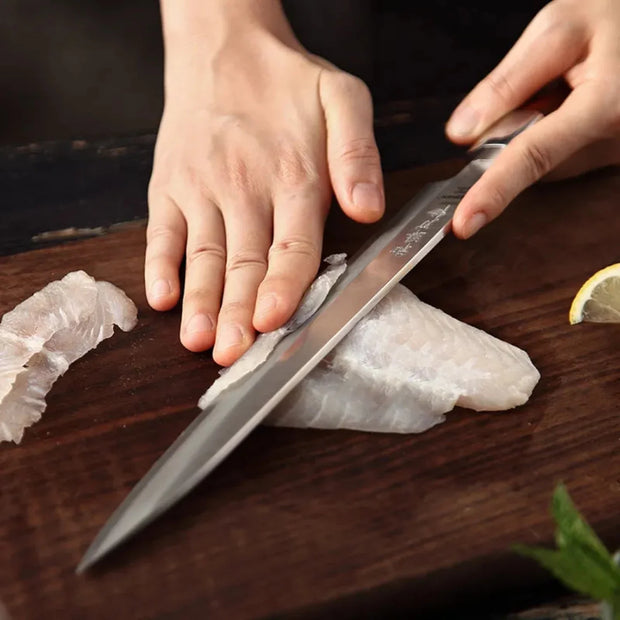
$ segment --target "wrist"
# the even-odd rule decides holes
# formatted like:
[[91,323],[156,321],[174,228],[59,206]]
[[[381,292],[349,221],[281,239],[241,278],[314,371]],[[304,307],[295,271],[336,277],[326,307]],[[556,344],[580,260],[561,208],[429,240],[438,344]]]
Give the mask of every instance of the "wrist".
[[302,50],[283,12],[280,0],[161,0],[165,53],[164,92],[166,104],[175,106],[208,102],[222,90],[219,85],[236,76],[241,80],[244,74],[257,75],[276,58],[284,46]]
[[197,49],[203,54],[214,53],[232,41],[241,40],[263,32],[290,44],[296,40],[282,8],[280,0],[160,0],[164,42],[166,55],[193,54]]

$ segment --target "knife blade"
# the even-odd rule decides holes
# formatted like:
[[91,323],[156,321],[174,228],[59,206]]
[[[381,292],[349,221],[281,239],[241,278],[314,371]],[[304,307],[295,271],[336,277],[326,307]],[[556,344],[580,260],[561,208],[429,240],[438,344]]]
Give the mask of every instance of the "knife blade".
[[237,383],[230,386],[188,426],[138,483],[109,519],[90,545],[76,570],[79,574],[164,512],[189,492],[229,455],[273,409],[347,334],[360,319],[366,314],[416,265],[448,234],[453,214],[461,199],[513,137],[541,118],[542,114],[532,110],[516,110],[497,122],[471,149],[471,161],[452,178],[428,185],[402,208],[380,231],[359,250],[317,311],[303,324],[281,340],[263,363]]

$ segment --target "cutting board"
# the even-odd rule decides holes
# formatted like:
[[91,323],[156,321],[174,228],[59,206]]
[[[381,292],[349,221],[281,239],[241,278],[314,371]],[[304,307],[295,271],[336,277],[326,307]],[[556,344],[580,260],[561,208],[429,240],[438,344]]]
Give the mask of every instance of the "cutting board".
[[[0,259],[0,314],[51,281],[77,268],[122,287],[139,307],[139,325],[130,334],[118,333],[73,365],[51,390],[43,419],[27,431],[21,445],[0,444],[0,597],[14,618],[144,618],[383,617],[400,613],[412,617],[481,614],[490,599],[507,602],[554,583],[547,574],[509,550],[514,542],[551,544],[553,527],[548,508],[554,485],[563,480],[580,508],[610,547],[620,546],[620,326],[568,325],[570,300],[587,277],[600,268],[618,261],[620,173],[611,169],[569,182],[535,186],[520,197],[505,214],[467,243],[451,237],[442,242],[404,282],[425,301],[526,350],[543,376],[528,404],[514,411],[494,414],[455,410],[443,424],[419,435],[371,434],[357,432],[259,428],[191,495],[85,576],[74,575],[76,563],[106,519],[156,459],[197,414],[196,401],[219,371],[208,354],[190,354],[178,342],[179,310],[158,314],[147,307],[142,282],[144,231],[141,227]],[[395,173],[387,178],[388,205],[399,206],[425,183],[450,175],[461,163],[452,163]],[[354,251],[372,231],[331,210],[324,252]]]

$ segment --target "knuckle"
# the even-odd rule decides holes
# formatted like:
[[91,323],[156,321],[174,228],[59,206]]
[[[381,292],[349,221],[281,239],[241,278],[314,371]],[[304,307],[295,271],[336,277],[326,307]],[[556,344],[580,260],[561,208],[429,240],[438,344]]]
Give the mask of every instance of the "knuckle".
[[256,180],[245,160],[237,156],[230,158],[226,165],[226,180],[237,194],[244,195],[250,195],[257,193]]
[[522,145],[522,158],[527,168],[529,178],[532,182],[541,178],[551,171],[553,164],[551,156],[546,148],[538,144],[530,142]]
[[555,27],[558,22],[559,17],[558,12],[558,3],[552,2],[548,3],[540,9],[535,17],[536,20],[545,31]]
[[489,208],[487,209],[487,213],[491,218],[495,217],[504,210],[510,201],[508,194],[505,188],[501,186],[494,186],[488,189],[488,200]]
[[156,208],[167,199],[177,204],[182,211],[187,208],[191,209],[196,205],[203,204],[207,201],[212,201],[212,193],[210,189],[211,184],[208,179],[208,170],[195,166],[172,167],[166,177],[151,177],[148,188],[148,201],[150,209]]
[[226,267],[227,275],[239,270],[256,269],[266,270],[267,266],[267,258],[262,253],[254,251],[245,250],[229,255]]
[[486,183],[479,183],[471,190],[473,202],[484,206],[484,211],[492,218],[498,214],[506,207],[509,202],[508,192],[504,186],[497,182],[488,182]]
[[179,193],[189,203],[200,203],[205,199],[209,200],[211,197],[211,193],[209,189],[209,183],[206,177],[205,170],[199,167],[193,166],[187,166],[183,171],[176,185],[180,190]]
[[363,164],[368,167],[376,168],[380,168],[380,162],[377,148],[373,139],[367,138],[359,138],[349,142],[342,150],[340,154],[340,159],[349,163]]
[[147,190],[147,201],[150,209],[157,208],[163,198],[165,198],[166,192],[167,181],[160,175],[153,174],[150,179]]
[[560,26],[567,22],[567,17],[571,12],[566,10],[566,1],[561,2],[549,2],[539,10],[535,18],[543,32],[548,33],[551,31],[555,30]]
[[215,130],[221,135],[226,135],[228,132],[242,130],[244,127],[244,120],[242,115],[228,112],[226,113],[219,114],[215,122]]
[[339,72],[332,77],[334,79],[339,89],[346,95],[357,99],[362,98],[370,102],[371,100],[371,94],[369,89],[363,80],[351,74],[343,72]]
[[151,224],[149,223],[147,227],[147,244],[160,243],[164,245],[175,243],[177,236],[173,229],[166,225],[160,224]]
[[509,104],[515,99],[515,91],[509,79],[500,71],[493,71],[483,79],[483,83],[488,90],[503,103]]
[[246,316],[252,312],[252,306],[247,302],[236,300],[234,301],[229,301],[222,305],[219,315],[220,322],[223,322],[240,317]]
[[202,289],[194,288],[186,288],[183,297],[183,306],[191,308],[201,308],[206,306],[207,309],[219,300],[219,291],[214,289],[207,288]]
[[190,266],[198,261],[207,260],[221,262],[225,262],[226,258],[226,254],[224,249],[221,245],[213,243],[199,243],[188,248],[186,258],[187,256],[187,264]]
[[583,27],[582,22],[574,17],[575,13],[574,9],[566,6],[573,0],[565,1],[563,2],[550,2],[543,7],[538,13],[535,18],[540,31],[540,37],[545,43],[545,48],[556,50],[559,45],[561,49],[566,49],[567,46],[578,45],[583,41]]
[[310,262],[318,262],[320,259],[318,246],[309,239],[298,237],[291,237],[275,242],[271,247],[269,252],[270,259],[274,256],[289,256],[292,254],[304,257]]
[[195,166],[188,165],[183,168],[181,176],[182,176],[181,181],[183,183],[187,186],[192,188],[199,189],[203,185],[202,176],[200,169]]
[[287,147],[283,147],[276,163],[276,176],[279,182],[286,187],[298,188],[314,184],[319,178],[315,165],[303,150]]
[[311,277],[302,277],[291,275],[275,275],[266,277],[259,289],[259,295],[270,295],[274,294],[278,297],[280,310],[287,306],[293,305],[296,306],[301,296],[311,281]]

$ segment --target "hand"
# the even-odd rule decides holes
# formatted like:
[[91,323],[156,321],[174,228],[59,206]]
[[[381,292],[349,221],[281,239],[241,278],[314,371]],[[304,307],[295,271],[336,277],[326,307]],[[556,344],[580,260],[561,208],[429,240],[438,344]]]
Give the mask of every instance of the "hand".
[[[213,358],[221,365],[230,365],[252,344],[256,330],[269,331],[282,325],[293,313],[320,265],[324,224],[333,190],[345,214],[362,223],[379,220],[385,207],[380,161],[373,134],[372,102],[367,88],[360,80],[307,53],[296,40],[280,8],[273,0],[230,2],[226,0],[170,0],[162,3],[166,49],[166,101],[156,146],[150,185],[145,280],[149,304],[158,311],[172,308],[180,297],[179,267],[184,256],[186,261],[180,340],[190,351],[203,351],[214,345]],[[197,14],[178,14],[191,6]]]
[[620,162],[620,2],[616,0],[555,0],[544,7],[499,65],[479,83],[455,110],[446,127],[448,137],[458,143],[470,143],[495,121],[527,100],[544,86],[562,76],[570,88],[570,93],[559,108],[514,139],[461,201],[453,220],[453,230],[458,237],[467,238],[500,214],[521,191],[541,178],[560,178]]

